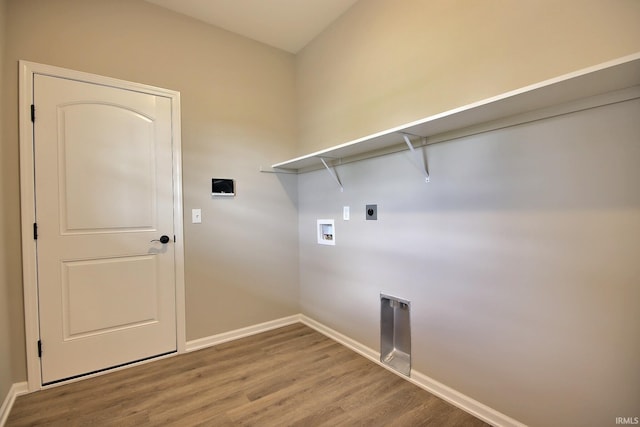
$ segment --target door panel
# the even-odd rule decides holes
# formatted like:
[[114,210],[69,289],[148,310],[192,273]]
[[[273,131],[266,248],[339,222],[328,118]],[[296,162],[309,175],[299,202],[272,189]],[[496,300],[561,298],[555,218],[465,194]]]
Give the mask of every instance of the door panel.
[[154,122],[149,118],[117,105],[92,104],[83,103],[63,106],[58,109],[58,139],[60,158],[59,170],[66,171],[61,176],[61,195],[60,206],[65,232],[84,230],[102,230],[132,228],[151,228],[155,223],[155,203]]
[[162,96],[62,78],[36,74],[34,78],[34,102],[36,110],[34,137],[36,212],[39,234],[37,242],[40,333],[43,348],[41,360],[42,383],[46,384],[170,352],[176,351],[175,263],[173,242],[162,244],[154,240],[163,235],[173,236],[173,186],[171,120],[171,100]]
[[[64,340],[75,339],[112,332],[118,329],[143,325],[158,322],[158,296],[156,290],[157,256],[143,256],[77,261],[66,261],[62,263],[63,267],[62,277]],[[110,309],[117,306],[117,310]]]

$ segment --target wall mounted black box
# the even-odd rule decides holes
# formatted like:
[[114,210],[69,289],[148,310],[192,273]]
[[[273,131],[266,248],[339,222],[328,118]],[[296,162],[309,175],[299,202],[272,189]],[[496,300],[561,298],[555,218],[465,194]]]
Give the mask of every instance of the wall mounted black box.
[[233,179],[213,178],[212,181],[212,195],[217,196],[235,196],[235,183]]

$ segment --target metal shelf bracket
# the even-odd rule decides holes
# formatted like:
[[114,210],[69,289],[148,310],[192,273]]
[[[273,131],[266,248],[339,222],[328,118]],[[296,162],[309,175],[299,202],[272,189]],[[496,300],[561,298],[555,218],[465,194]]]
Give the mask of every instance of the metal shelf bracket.
[[[428,168],[428,164],[426,156],[426,150],[422,150],[422,154],[415,149],[409,137],[416,135],[411,135],[406,133],[402,133],[404,139],[409,149],[414,156],[416,165],[424,172],[425,178],[425,182],[428,183],[430,182],[430,178]],[[423,145],[427,145],[426,144],[427,137],[421,137],[423,140]]]
[[326,169],[340,187],[340,191],[343,192],[344,188],[340,181],[340,180],[335,171],[334,168],[329,166],[323,157],[320,157],[320,159]]

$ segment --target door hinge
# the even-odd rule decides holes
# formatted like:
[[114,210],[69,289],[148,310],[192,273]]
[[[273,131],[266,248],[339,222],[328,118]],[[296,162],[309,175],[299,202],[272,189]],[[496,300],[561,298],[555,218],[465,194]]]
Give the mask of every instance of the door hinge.
[[33,104],[32,103],[30,108],[31,114],[31,121],[34,122],[35,122],[35,105]]
[[37,240],[38,236],[38,227],[37,223],[34,223],[33,226],[33,236],[34,240]]
[[42,344],[41,340],[38,340],[37,344],[38,352],[38,357],[41,358],[42,356]]

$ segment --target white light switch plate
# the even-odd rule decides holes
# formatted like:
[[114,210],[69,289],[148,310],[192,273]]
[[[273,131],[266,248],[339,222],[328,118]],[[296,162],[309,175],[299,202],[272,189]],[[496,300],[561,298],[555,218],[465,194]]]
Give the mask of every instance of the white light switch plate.
[[344,206],[343,209],[343,220],[349,220],[350,218],[350,207],[348,206]]
[[192,209],[192,223],[200,223],[202,222],[201,213],[201,209]]

